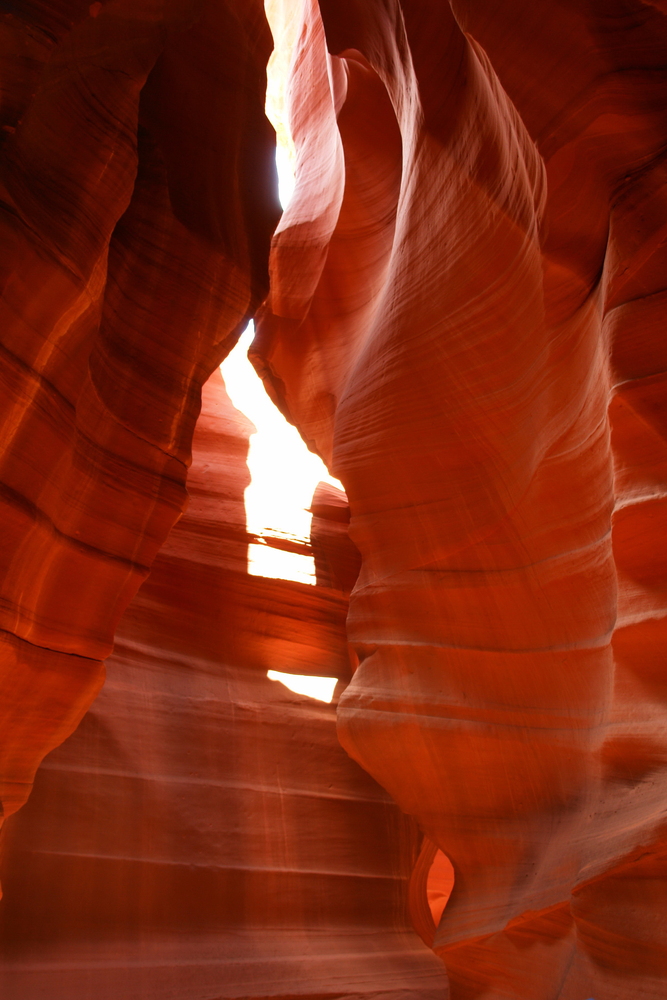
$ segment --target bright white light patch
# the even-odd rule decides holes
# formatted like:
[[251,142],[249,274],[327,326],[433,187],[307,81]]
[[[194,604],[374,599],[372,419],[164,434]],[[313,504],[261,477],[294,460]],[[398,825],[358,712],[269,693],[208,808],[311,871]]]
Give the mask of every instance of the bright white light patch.
[[[332,477],[319,457],[309,451],[295,428],[288,423],[266,394],[262,383],[247,358],[247,352],[255,333],[252,322],[221,367],[227,390],[235,407],[246,415],[256,427],[256,433],[251,437],[248,459],[251,482],[245,492],[247,531],[261,538],[280,538],[305,543],[309,542],[312,516],[307,510],[311,505],[313,494],[318,483],[324,481],[342,489],[340,482]],[[264,543],[249,545],[249,575],[297,581],[311,585],[316,583],[314,561],[310,555],[283,551]]]
[[292,163],[290,159],[289,153],[284,146],[278,144],[276,150],[276,165],[278,176],[278,189],[279,199],[283,208],[286,209],[292,196],[295,184],[295,180]]
[[297,675],[270,670],[266,673],[270,679],[281,683],[294,692],[325,702],[331,703],[338,678]]
[[248,548],[248,575],[258,576],[271,579],[278,579],[291,580],[308,585],[316,585],[316,578],[313,557],[306,555],[282,551],[267,544],[250,544]]

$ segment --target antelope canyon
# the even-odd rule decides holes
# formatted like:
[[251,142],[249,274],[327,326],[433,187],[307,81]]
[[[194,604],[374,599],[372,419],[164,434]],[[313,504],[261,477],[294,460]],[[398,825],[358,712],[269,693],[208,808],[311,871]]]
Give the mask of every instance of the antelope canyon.
[[[0,9],[0,463],[1,543],[0,997],[13,1000],[661,1000],[667,998],[667,157],[667,4],[662,0],[169,0],[5,0]],[[275,145],[295,184],[281,213]]]

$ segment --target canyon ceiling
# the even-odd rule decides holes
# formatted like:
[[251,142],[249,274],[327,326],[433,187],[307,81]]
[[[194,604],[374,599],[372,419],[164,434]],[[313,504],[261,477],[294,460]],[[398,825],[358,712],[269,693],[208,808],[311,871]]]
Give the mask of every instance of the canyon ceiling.
[[[667,0],[4,0],[0,5],[0,994],[6,1000],[664,1000],[667,995]],[[316,585],[249,574],[244,494],[252,425],[231,402],[218,367],[253,317],[257,333],[249,355],[269,395],[346,490],[321,483],[312,500],[312,535],[261,543],[314,557]],[[276,133],[265,115],[267,65],[274,47],[269,107],[295,163],[296,187],[285,213],[279,209],[274,161]],[[339,678],[331,705],[289,692],[266,671]]]

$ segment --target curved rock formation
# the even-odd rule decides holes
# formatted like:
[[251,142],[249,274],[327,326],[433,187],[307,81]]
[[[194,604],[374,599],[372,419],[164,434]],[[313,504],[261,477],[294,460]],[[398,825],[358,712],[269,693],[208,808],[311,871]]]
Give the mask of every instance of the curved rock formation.
[[250,424],[230,405],[219,372],[206,385],[188,482],[190,505],[155,561],[154,568],[119,625],[103,691],[74,735],[43,762],[29,803],[7,823],[2,875],[0,994],[8,1000],[97,996],[100,1000],[213,997],[383,997],[440,1000],[446,990],[445,970],[409,927],[404,899],[417,845],[417,831],[376,784],[345,753],[336,740],[335,707],[298,696],[267,678],[267,667],[349,678],[344,629],[345,596],[334,588],[248,577],[243,489],[249,483],[245,461]]
[[[108,686],[75,735],[44,764],[34,798],[7,826],[4,843],[5,992],[14,1000],[44,995],[223,997],[437,997],[447,993],[443,969],[404,922],[405,903],[418,933],[445,963],[451,1000],[663,1000],[667,989],[666,687],[664,308],[667,7],[663,0],[562,0],[558,3],[373,0],[302,0],[291,14],[301,18],[288,91],[298,185],[273,239],[272,145],[262,108],[269,37],[260,0],[111,0],[86,6],[72,0],[32,0],[2,21],[2,248],[2,604],[3,667],[2,802],[7,814],[25,801],[38,762],[71,732],[94,698],[122,611],[145,580],[118,630]],[[318,588],[247,576],[242,506],[245,430],[213,380],[190,482],[194,503],[145,577],[181,510],[200,387],[258,309],[252,357],[273,399],[344,484],[350,508],[324,487],[314,496],[312,539]],[[382,788],[345,757],[332,738],[333,710],[281,694],[267,668],[349,679],[344,615],[356,673],[339,699],[341,744]]]
[[4,142],[0,156],[2,267],[2,509],[1,596],[2,683],[13,696],[3,701],[0,799],[7,816],[25,800],[38,762],[73,730],[102,684],[102,660],[110,651],[117,622],[183,507],[190,443],[198,411],[200,386],[224,356],[266,289],[267,243],[277,215],[272,185],[272,138],[263,113],[265,69],[271,43],[261,4],[178,2],[171,4],[117,0],[88,7],[64,2],[32,4],[3,21],[9,73],[22,47],[26,54],[2,110]]
[[664,494],[662,299],[664,79],[667,21],[642,3],[562,5],[549,11],[519,2],[483,8],[471,5],[331,3],[320,3],[330,56],[325,54],[318,10],[309,4],[292,81],[298,188],[274,238],[270,297],[260,321],[255,361],[274,397],[344,483],[351,505],[350,533],[362,556],[361,573],[351,599],[347,631],[361,663],[338,708],[342,744],[391,794],[454,863],[455,886],[434,938],[455,998],[659,997],[666,985],[665,707],[658,665],[664,661],[665,592],[661,518]]

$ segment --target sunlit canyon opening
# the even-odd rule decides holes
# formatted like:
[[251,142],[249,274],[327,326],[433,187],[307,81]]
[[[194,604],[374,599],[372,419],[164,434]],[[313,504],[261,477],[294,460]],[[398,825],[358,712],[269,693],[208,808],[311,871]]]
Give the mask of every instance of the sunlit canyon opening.
[[311,585],[316,583],[314,561],[311,555],[281,549],[268,543],[273,539],[309,546],[312,515],[309,510],[317,483],[324,481],[342,490],[341,483],[330,475],[320,458],[309,451],[296,429],[288,423],[269,398],[247,357],[247,350],[255,334],[251,323],[221,367],[227,390],[236,408],[249,418],[256,430],[251,436],[248,460],[251,482],[245,492],[247,531],[260,540],[249,545],[248,568],[250,575],[295,581]]
[[[294,581],[309,585],[316,585],[314,557],[310,554],[288,551],[271,544],[271,539],[309,546],[312,516],[309,509],[318,483],[326,482],[342,490],[342,484],[330,474],[321,459],[309,451],[295,427],[289,424],[268,396],[247,355],[254,336],[254,326],[251,322],[233,350],[220,367],[228,393],[235,407],[251,421],[255,428],[250,440],[248,463],[251,481],[245,492],[246,522],[248,533],[259,540],[248,545],[248,571],[250,575]],[[337,679],[289,674],[270,670],[268,676],[293,691],[326,702],[331,702]],[[280,200],[284,209],[288,203],[294,186],[293,170],[285,144],[278,144],[276,156]]]

